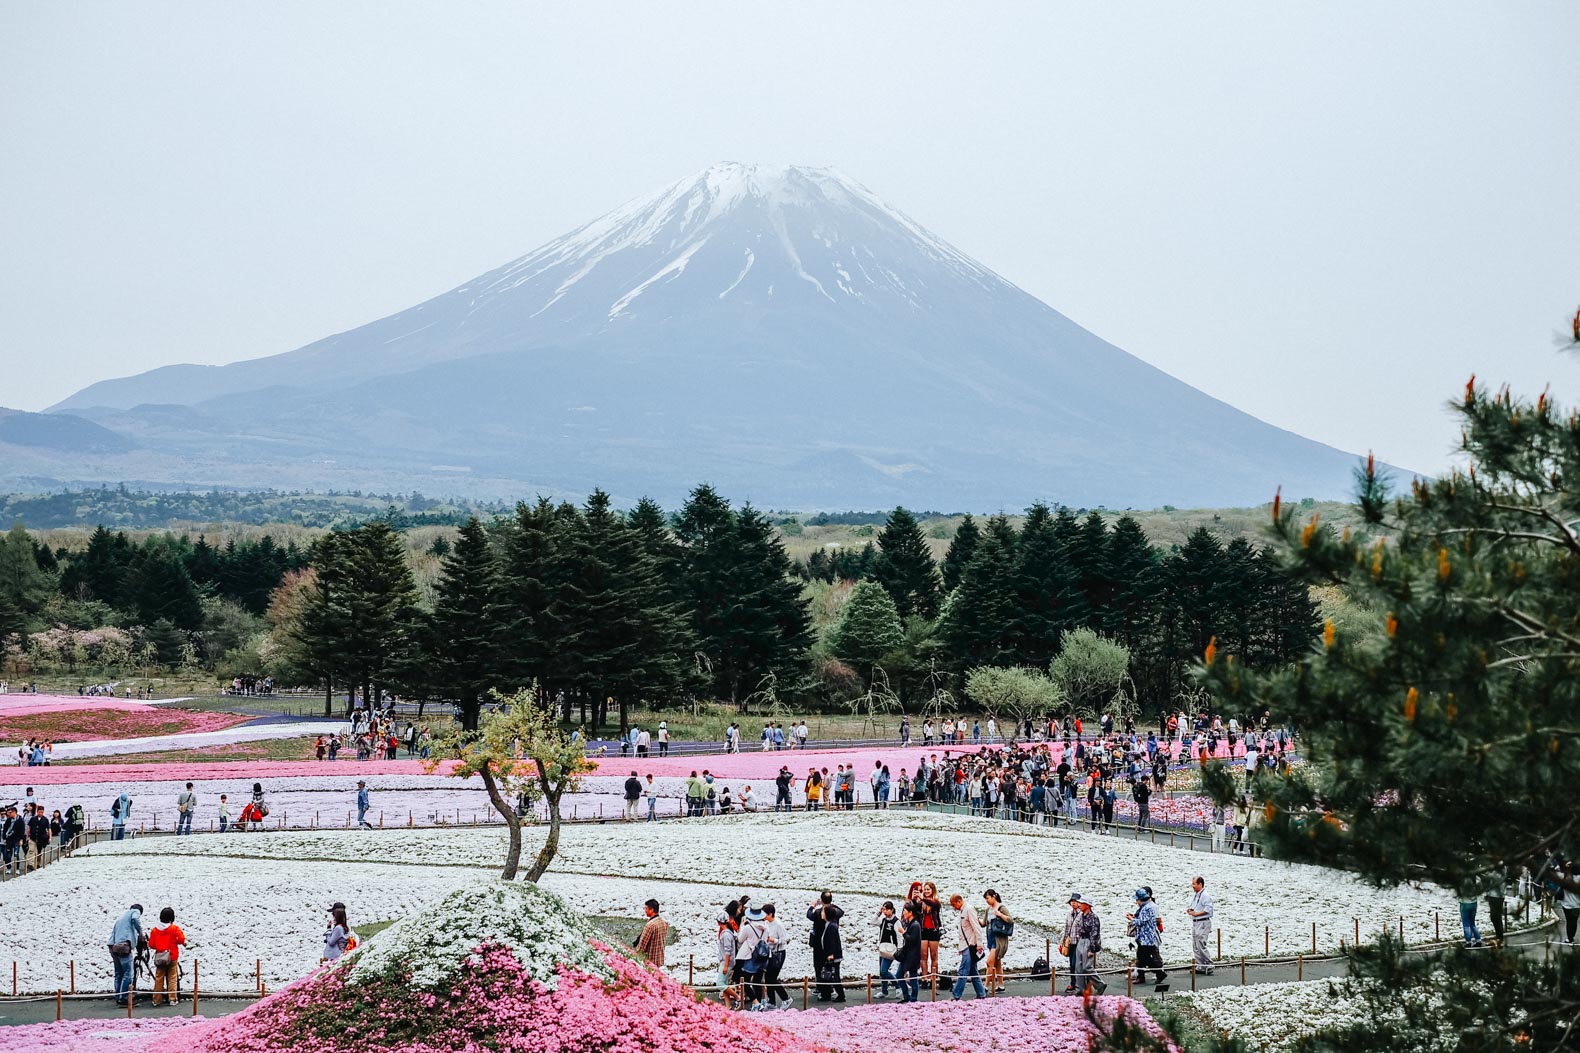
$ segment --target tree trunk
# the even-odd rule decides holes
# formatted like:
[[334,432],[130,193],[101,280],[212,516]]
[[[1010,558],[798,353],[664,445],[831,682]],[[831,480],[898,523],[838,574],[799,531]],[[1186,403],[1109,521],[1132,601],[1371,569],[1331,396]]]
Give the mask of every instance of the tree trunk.
[[621,738],[627,737],[629,730],[628,701],[623,695],[619,701],[619,731]]
[[[516,815],[512,804],[506,801],[499,789],[491,768],[484,766],[480,773],[485,788],[492,804],[505,820],[507,827],[509,843],[501,876],[501,880],[514,880],[519,867],[522,844],[520,821]],[[529,876],[529,880],[536,881],[536,876]]]
[[332,698],[332,678],[326,675],[324,683],[325,688],[324,717],[328,719],[333,717]]
[[548,869],[557,851],[561,825],[560,800],[564,787],[562,783],[559,787],[544,786],[549,820],[549,832],[546,840],[529,870],[525,876],[525,880],[536,883]]

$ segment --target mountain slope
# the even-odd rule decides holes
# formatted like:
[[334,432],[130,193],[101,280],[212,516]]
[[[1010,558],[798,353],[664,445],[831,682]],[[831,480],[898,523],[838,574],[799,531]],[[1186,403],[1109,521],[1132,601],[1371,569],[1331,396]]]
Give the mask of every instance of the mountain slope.
[[304,485],[389,486],[482,494],[579,493],[600,484],[629,499],[646,492],[671,501],[703,479],[767,505],[874,507],[899,501],[932,507],[1014,508],[1041,496],[1083,505],[1226,504],[1265,500],[1280,483],[1293,496],[1333,496],[1347,491],[1353,457],[1257,421],[1108,344],[962,254],[850,180],[831,171],[731,164],[716,167],[631,203],[477,279],[402,312],[287,353],[221,367],[176,366],[90,386],[58,405],[170,454],[184,480]]

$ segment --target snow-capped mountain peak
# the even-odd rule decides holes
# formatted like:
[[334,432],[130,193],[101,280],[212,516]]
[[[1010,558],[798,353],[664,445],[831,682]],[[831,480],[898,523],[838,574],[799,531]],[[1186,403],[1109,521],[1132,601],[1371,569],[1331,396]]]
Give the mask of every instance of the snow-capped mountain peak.
[[[508,291],[512,298],[542,296],[531,317],[564,313],[581,319],[599,312],[609,323],[660,299],[666,290],[683,298],[708,290],[712,299],[817,296],[829,302],[888,294],[919,308],[928,277],[893,263],[909,260],[946,268],[958,279],[985,287],[1003,281],[835,169],[727,162],[633,200],[465,287],[474,308],[486,310],[488,300]],[[698,284],[682,280],[688,273],[705,275]]]

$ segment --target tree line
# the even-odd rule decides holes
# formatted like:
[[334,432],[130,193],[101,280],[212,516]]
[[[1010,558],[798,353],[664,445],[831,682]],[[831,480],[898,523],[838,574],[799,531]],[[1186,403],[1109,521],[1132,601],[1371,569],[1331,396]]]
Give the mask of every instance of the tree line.
[[1159,552],[1129,516],[1115,521],[1034,505],[1018,530],[1005,516],[963,521],[942,561],[935,561],[917,519],[902,507],[889,514],[853,593],[820,640],[814,632],[804,566],[792,563],[768,516],[748,505],[738,508],[704,484],[671,516],[649,499],[622,513],[598,490],[581,506],[539,499],[493,521],[469,520],[444,554],[430,607],[423,609],[398,537],[382,522],[328,534],[313,550],[311,575],[293,584],[294,598],[279,611],[303,673],[371,697],[381,690],[456,701],[470,723],[487,694],[532,685],[569,720],[624,726],[630,707],[701,696],[754,707],[848,705],[880,678],[901,705],[977,667],[1050,667],[1069,632],[1081,630],[1123,650],[1133,703],[1154,707],[1174,702],[1186,669],[1213,636],[1232,641],[1256,668],[1287,662],[1321,635],[1315,605],[1271,555],[1240,539],[1225,544],[1204,528],[1174,552]]
[[161,662],[173,663],[197,641],[199,651],[212,656],[235,645],[248,631],[247,619],[265,614],[273,592],[287,572],[307,566],[311,554],[293,543],[278,545],[269,535],[215,546],[202,536],[162,534],[135,541],[122,532],[98,526],[83,549],[72,551],[42,544],[18,523],[0,541],[0,643],[52,626],[85,631],[110,626],[137,627]]

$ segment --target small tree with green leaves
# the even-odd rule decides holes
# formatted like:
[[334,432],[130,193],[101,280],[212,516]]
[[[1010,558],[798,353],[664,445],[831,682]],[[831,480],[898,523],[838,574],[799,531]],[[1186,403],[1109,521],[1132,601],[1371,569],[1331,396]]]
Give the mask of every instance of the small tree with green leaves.
[[1062,690],[1070,705],[1079,714],[1094,714],[1108,707],[1115,699],[1127,676],[1131,654],[1124,646],[1106,638],[1089,628],[1082,627],[1063,632],[1059,651],[1050,664],[1050,677]]
[[566,792],[575,792],[582,777],[595,769],[585,756],[585,740],[579,733],[571,735],[562,730],[552,709],[540,703],[535,686],[507,696],[494,693],[502,708],[483,715],[476,730],[456,729],[442,738],[426,768],[431,772],[447,761],[454,762],[448,774],[463,779],[479,776],[494,808],[504,818],[510,840],[500,878],[513,881],[519,868],[522,843],[521,826],[525,818],[517,813],[517,800],[532,806],[541,800],[547,805],[549,828],[547,839],[524,878],[536,883],[547,870],[557,851],[561,827],[560,802]]
[[1017,729],[1029,721],[1039,721],[1067,700],[1062,688],[1038,670],[1024,667],[1004,667],[982,666],[971,670],[966,674],[965,689],[967,697],[990,714],[1008,716],[1014,719]]

